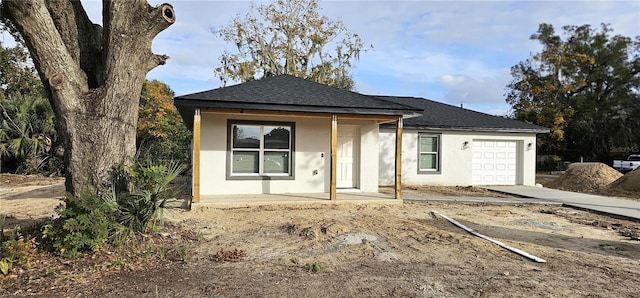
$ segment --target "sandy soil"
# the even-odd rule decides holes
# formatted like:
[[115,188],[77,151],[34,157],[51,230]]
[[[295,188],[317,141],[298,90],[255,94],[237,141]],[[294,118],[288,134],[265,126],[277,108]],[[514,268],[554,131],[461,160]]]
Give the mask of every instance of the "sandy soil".
[[544,185],[547,187],[571,191],[586,192],[596,192],[606,188],[613,182],[624,175],[606,164],[593,162],[589,162],[585,163],[571,163],[565,173],[557,179]]
[[620,197],[630,199],[640,200],[640,169],[623,174],[603,163],[572,163],[564,174],[558,176],[554,175],[536,175],[536,182],[550,188],[587,193],[592,193],[600,195]]
[[65,195],[64,178],[52,178],[37,176],[9,175],[4,174],[0,176],[0,216],[5,216],[5,228],[12,228],[16,226],[27,226],[33,223],[35,220],[55,215],[54,208],[60,204],[60,199]]
[[[237,208],[196,207],[191,211],[168,212],[167,217],[176,224],[193,230],[201,240],[191,244],[189,262],[168,262],[134,270],[97,272],[78,268],[41,278],[20,280],[0,279],[0,295],[13,294],[20,296],[83,296],[166,297],[245,296],[374,297],[389,296],[422,297],[636,297],[640,290],[640,224],[553,205],[539,205],[430,202],[362,203],[265,205]],[[62,187],[58,183],[36,187],[0,185],[0,212],[21,219],[48,213],[58,202],[50,198],[61,195]],[[546,263],[537,263],[470,234],[441,218],[433,217],[430,210],[436,210],[483,234],[546,260]],[[410,191],[429,193],[456,192],[452,188],[437,189],[417,188]]]

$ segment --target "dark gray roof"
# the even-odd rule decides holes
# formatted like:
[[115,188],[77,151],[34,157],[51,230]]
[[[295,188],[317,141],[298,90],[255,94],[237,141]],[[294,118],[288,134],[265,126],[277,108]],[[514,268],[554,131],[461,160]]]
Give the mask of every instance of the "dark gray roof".
[[[409,105],[424,110],[423,116],[403,120],[403,126],[407,128],[423,129],[428,130],[453,130],[476,131],[495,131],[545,133],[550,132],[547,128],[503,117],[495,116],[450,105],[422,98],[409,97],[377,96],[378,98],[400,104]],[[395,127],[394,123],[383,124],[383,127]]]
[[[549,132],[547,128],[510,119],[486,114],[449,105],[422,98],[386,96],[371,96],[345,90],[288,75],[279,75],[245,83],[176,97],[174,102],[188,127],[192,127],[194,108],[219,108],[324,113],[405,116],[404,126],[410,128],[434,130],[502,131],[544,133]],[[383,127],[395,127],[393,123],[383,124]]]
[[281,111],[350,114],[413,116],[418,116],[423,111],[414,107],[396,103],[342,89],[337,88],[288,75],[280,75],[244,83],[176,97],[174,103],[183,116],[184,120],[190,123],[189,117],[193,117],[193,109],[198,108],[225,108]]

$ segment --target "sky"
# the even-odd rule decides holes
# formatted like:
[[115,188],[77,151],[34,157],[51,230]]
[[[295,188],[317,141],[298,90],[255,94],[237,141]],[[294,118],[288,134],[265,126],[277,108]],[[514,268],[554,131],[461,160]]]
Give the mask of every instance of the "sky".
[[[559,34],[562,26],[588,24],[597,29],[603,23],[609,24],[614,33],[630,37],[640,36],[640,0],[626,1],[430,1],[340,1],[320,0],[320,13],[335,21],[341,20],[350,32],[359,34],[365,43],[373,45],[373,49],[361,55],[352,72],[357,91],[366,94],[422,97],[495,115],[508,115],[511,107],[505,103],[506,87],[511,80],[510,68],[541,50],[539,43],[529,39],[541,23],[552,24]],[[216,29],[229,24],[235,16],[243,16],[249,11],[252,1],[220,1],[167,0],[149,2],[152,6],[166,2],[173,4],[177,22],[162,32],[154,39],[152,48],[155,54],[165,54],[171,57],[166,64],[151,71],[146,78],[166,82],[178,96],[221,87],[221,81],[213,75],[213,71],[223,50],[234,51],[233,47],[211,32]],[[101,23],[101,1],[83,0],[86,11],[94,22]]]

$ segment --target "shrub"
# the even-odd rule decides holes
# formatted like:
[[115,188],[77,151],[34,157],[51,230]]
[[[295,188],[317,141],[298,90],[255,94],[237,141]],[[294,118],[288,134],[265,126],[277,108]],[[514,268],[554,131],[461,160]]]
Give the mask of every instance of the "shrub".
[[146,232],[160,220],[162,215],[161,211],[165,207],[167,200],[173,197],[177,191],[170,187],[169,183],[183,171],[184,167],[176,163],[161,165],[150,162],[134,162],[132,166],[119,165],[115,166],[110,174],[110,185],[106,185],[95,191],[85,191],[76,197],[68,194],[63,200],[65,202],[56,208],[59,217],[43,225],[42,232],[43,241],[51,246],[52,250],[55,254],[67,257],[75,257],[86,251],[95,251],[109,244],[118,245],[128,238],[134,237],[138,234]]
[[63,200],[64,204],[59,205],[55,210],[59,214],[59,218],[43,225],[42,236],[44,241],[51,245],[55,254],[67,257],[76,257],[85,251],[95,251],[107,244],[109,238],[117,228],[117,223],[113,214],[112,209],[99,195],[89,191],[84,191],[78,197],[71,195],[67,195]]
[[136,162],[132,166],[128,167],[121,165],[115,167],[112,173],[112,183],[111,192],[103,196],[109,205],[114,207],[117,221],[133,232],[138,233],[144,232],[158,221],[162,219],[162,211],[166,206],[167,201],[175,196],[179,190],[169,186],[171,182],[186,168],[178,163],[170,163],[169,165],[157,164],[147,161],[145,162]]

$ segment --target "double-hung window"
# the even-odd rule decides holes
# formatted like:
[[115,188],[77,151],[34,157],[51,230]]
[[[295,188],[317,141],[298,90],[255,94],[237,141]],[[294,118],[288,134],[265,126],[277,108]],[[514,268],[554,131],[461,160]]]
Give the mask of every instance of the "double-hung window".
[[256,177],[256,179],[277,178],[284,178],[293,177],[293,154],[294,134],[295,124],[288,122],[263,122],[229,121],[229,143],[228,176],[231,178],[247,178]]
[[418,134],[418,173],[440,173],[440,134]]

